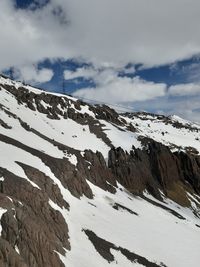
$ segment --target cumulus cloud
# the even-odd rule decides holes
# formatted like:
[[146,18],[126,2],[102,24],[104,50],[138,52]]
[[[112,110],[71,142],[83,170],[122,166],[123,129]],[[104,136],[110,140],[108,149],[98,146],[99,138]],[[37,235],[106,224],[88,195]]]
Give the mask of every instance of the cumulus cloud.
[[[16,9],[14,0],[0,0],[0,39],[0,71],[11,67],[18,69],[18,76],[27,81],[42,82],[50,80],[53,74],[50,70],[45,69],[41,70],[30,66],[46,59],[55,60],[59,58],[63,60],[73,59],[92,64],[92,68],[79,69],[74,72],[69,70],[64,73],[66,79],[74,79],[81,77],[93,80],[97,87],[81,89],[74,94],[103,101],[122,102],[132,102],[135,106],[139,101],[141,108],[152,101],[152,108],[158,106],[158,110],[167,110],[166,102],[172,111],[179,111],[184,112],[184,101],[180,100],[181,97],[188,97],[189,102],[194,103],[199,96],[199,69],[197,65],[189,71],[188,80],[189,84],[178,85],[170,88],[166,93],[166,85],[161,83],[157,84],[149,81],[145,81],[138,77],[133,78],[124,76],[134,73],[134,67],[124,68],[128,64],[142,64],[142,67],[155,66],[171,63],[187,58],[200,53],[200,38],[199,31],[200,17],[199,13],[200,7],[200,0],[173,0],[163,1],[153,0],[149,1],[145,0],[68,0],[34,1],[42,4],[42,8]],[[187,116],[199,114],[199,105],[195,102],[195,109],[189,104]],[[161,105],[163,99],[163,109]],[[173,108],[177,105],[177,109]]]
[[94,78],[97,74],[97,71],[94,69],[90,67],[83,67],[81,68],[77,68],[76,71],[66,70],[64,72],[64,78],[67,80],[74,79],[78,78],[83,77],[86,79],[90,79]]
[[200,38],[198,26],[200,22],[199,9],[200,11],[200,2],[197,0],[174,0],[162,1],[154,0],[150,1],[142,0],[84,0],[51,0],[42,8],[34,10],[16,10],[13,0],[0,0],[0,24],[4,26],[0,28],[1,43],[0,41],[0,69],[18,65],[41,61],[46,58],[65,58],[63,59],[75,58],[92,63],[97,66],[125,66],[128,62],[139,63],[149,66],[170,63],[186,58],[200,52]]
[[172,86],[169,87],[168,93],[173,96],[187,96],[200,95],[200,84],[189,83],[187,84],[179,84]]
[[95,69],[91,67],[84,67],[76,70],[72,74],[65,77],[66,79],[82,77],[83,78],[90,78],[96,86],[92,88],[86,88],[80,89],[74,92],[74,96],[95,102],[102,102],[113,105],[111,106],[120,111],[141,110],[165,114],[176,114],[182,117],[195,121],[200,122],[200,85],[193,83],[180,84],[167,87],[167,85],[163,83],[157,83],[146,81],[137,76],[133,77],[122,76],[120,69],[117,70],[113,68]]
[[[126,76],[119,76],[117,71],[113,69],[105,69],[103,70],[99,70],[93,73],[92,74],[92,80],[97,86],[93,88],[85,88],[75,91],[74,96],[82,98],[85,98],[98,101],[102,101],[112,103],[132,102],[137,101],[142,101],[156,98],[164,96],[166,92],[166,85],[163,83],[157,83],[146,81],[138,77],[131,78]],[[80,73],[80,70],[76,71]]]
[[137,110],[151,111],[151,112],[160,114],[175,115],[173,114],[178,115],[183,118],[187,119],[191,121],[198,122],[200,123],[200,95],[187,97],[173,97],[173,98],[166,95],[166,96],[159,99],[159,101],[156,99],[151,100],[138,103],[138,102],[134,103],[133,107]]
[[189,83],[200,83],[200,65],[199,58],[196,58],[196,61],[198,62],[188,64],[181,66],[181,64],[180,63],[176,63],[172,64],[170,68],[171,70],[171,74],[174,74],[179,77],[184,77],[185,80]]
[[26,82],[31,83],[37,84],[38,83],[43,83],[47,82],[51,80],[54,74],[52,70],[50,69],[45,68],[39,69],[35,66],[33,65],[29,65],[27,66],[23,66],[14,70],[14,74],[16,79],[22,80]]

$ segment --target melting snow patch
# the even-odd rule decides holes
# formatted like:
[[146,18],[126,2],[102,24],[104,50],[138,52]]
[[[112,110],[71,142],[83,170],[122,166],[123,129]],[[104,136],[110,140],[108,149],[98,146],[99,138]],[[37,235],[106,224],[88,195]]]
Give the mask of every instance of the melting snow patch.
[[67,157],[71,164],[75,165],[76,166],[78,162],[77,157],[73,154],[68,154]]
[[[7,210],[0,207],[0,221],[2,216]],[[0,223],[0,233],[1,235],[2,228]]]
[[94,113],[90,110],[89,111],[89,106],[85,105],[86,106],[81,105],[81,110],[77,112],[84,114],[86,113],[87,114],[94,118],[95,118],[95,117]]
[[12,203],[13,203],[12,197],[11,199],[8,195],[7,197]]
[[15,250],[19,255],[20,253],[19,249],[17,245],[15,245]]

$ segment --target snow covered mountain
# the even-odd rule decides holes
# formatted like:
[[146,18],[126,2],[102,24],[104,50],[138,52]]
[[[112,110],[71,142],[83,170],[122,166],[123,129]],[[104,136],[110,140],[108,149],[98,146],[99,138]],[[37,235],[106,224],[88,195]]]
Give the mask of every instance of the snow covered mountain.
[[200,265],[199,251],[200,241],[200,126],[175,116],[168,117],[144,113],[133,113],[119,114],[109,107],[102,105],[93,106],[69,96],[46,92],[0,76],[0,216],[1,220],[0,231],[0,266],[31,267],[103,267],[110,266],[127,267],[132,266],[161,267],[196,267]]

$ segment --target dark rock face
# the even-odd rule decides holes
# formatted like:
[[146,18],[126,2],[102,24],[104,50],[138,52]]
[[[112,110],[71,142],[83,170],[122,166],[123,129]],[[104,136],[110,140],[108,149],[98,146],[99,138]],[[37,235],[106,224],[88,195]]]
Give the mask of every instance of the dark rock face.
[[91,108],[96,115],[97,120],[98,119],[100,119],[104,120],[109,121],[118,125],[122,125],[122,120],[119,119],[119,114],[113,109],[105,105],[99,106],[101,105],[96,105],[96,106]]
[[117,180],[132,193],[141,194],[144,190],[148,190],[152,195],[161,200],[162,198],[160,194],[159,189],[163,191],[166,195],[182,205],[190,205],[186,195],[186,189],[190,191],[191,190],[199,194],[200,178],[200,157],[183,153],[172,153],[169,148],[161,144],[151,140],[145,150],[133,149],[130,154],[124,151],[120,148],[110,150],[109,155],[108,166],[112,171]]
[[[63,248],[70,249],[68,238],[68,228],[66,223],[60,212],[53,209],[49,204],[49,199],[48,192],[51,193],[51,190],[44,191],[34,187],[27,181],[5,170],[0,169],[4,176],[4,180],[1,187],[1,196],[7,199],[9,195],[9,203],[5,203],[4,206],[7,210],[3,215],[1,219],[2,231],[2,244],[5,243],[8,248],[8,253],[12,255],[5,256],[2,250],[0,250],[3,254],[2,261],[10,262],[5,257],[11,257],[11,259],[16,261],[16,266],[20,261],[21,266],[42,266],[46,267],[53,266],[63,266],[63,264],[54,250],[64,255],[65,253]],[[62,198],[60,204],[60,206],[62,202],[64,206],[68,207],[67,203]],[[42,175],[38,173],[35,179],[41,180]],[[61,198],[60,194],[57,188],[58,199]],[[17,247],[20,254],[16,253],[15,248]],[[31,168],[27,172],[31,173]],[[33,172],[30,176],[35,174],[33,169]],[[15,265],[7,265],[10,266],[15,266]]]
[[54,158],[37,150],[27,146],[11,138],[4,135],[0,134],[0,141],[2,141],[6,143],[11,144],[32,154],[40,158],[52,171],[55,175],[61,182],[65,188],[69,189],[69,190],[74,196],[79,197],[84,194],[89,198],[92,198],[92,192],[89,186],[86,181],[85,177],[83,177],[81,172],[78,172],[75,168],[75,166],[70,163],[66,158],[62,159]]
[[13,266],[18,267],[26,267],[30,266],[26,264],[22,257],[20,257],[16,251],[10,246],[9,242],[8,242],[4,239],[0,238],[0,266],[5,267],[9,267]]
[[182,152],[178,153],[175,153],[175,154],[179,159],[180,167],[182,171],[182,175],[186,181],[190,184],[197,194],[200,194],[200,157],[198,156],[193,156],[189,154],[186,154]]
[[118,247],[112,243],[105,240],[99,237],[93,232],[87,229],[88,230],[83,230],[88,237],[89,240],[91,241],[95,248],[103,258],[104,258],[109,262],[113,262],[115,259],[113,255],[110,250],[112,249],[118,251],[120,251],[129,261],[133,262],[137,261],[138,263],[143,265],[147,267],[159,267],[163,266],[168,267],[162,263],[158,264],[152,262],[148,260],[144,257],[129,251],[128,250],[121,247]]
[[50,178],[40,171],[30,166],[20,163],[18,163],[23,169],[28,178],[37,185],[38,185],[41,190],[45,192],[44,194],[47,194],[47,198],[48,197],[55,203],[62,208],[63,207],[65,207],[67,209],[69,209],[69,204],[64,200],[59,188],[57,184],[53,183],[53,182]]
[[79,160],[78,168],[80,172],[81,172],[83,177],[85,177],[91,182],[97,186],[112,193],[116,193],[115,187],[117,186],[116,184],[116,180],[110,169],[107,166],[102,154],[98,151],[95,153],[90,150],[85,150],[84,153],[84,160]]
[[122,184],[129,191],[132,193],[141,194],[144,190],[148,188],[151,193],[158,198],[161,198],[158,190],[158,184],[152,175],[151,168],[149,160],[148,153],[140,150],[131,151],[130,154],[124,151],[120,148],[114,148],[110,150],[109,155],[108,162],[108,166],[112,171],[114,175],[121,185]]
[[114,203],[114,205],[112,207],[117,210],[122,210],[130,213],[131,214],[135,214],[133,215],[139,216],[138,213],[137,213],[126,207],[118,203]]

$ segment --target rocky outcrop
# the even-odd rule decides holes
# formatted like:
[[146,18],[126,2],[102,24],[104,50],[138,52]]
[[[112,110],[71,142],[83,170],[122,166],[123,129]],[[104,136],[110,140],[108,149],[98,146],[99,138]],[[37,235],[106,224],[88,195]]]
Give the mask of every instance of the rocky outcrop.
[[89,186],[86,181],[86,177],[83,176],[81,172],[78,172],[74,165],[73,165],[69,162],[67,158],[60,159],[58,158],[54,158],[42,152],[27,146],[18,141],[4,135],[0,134],[0,141],[13,145],[30,153],[35,156],[39,157],[44,163],[44,164],[48,166],[55,175],[61,182],[65,188],[69,189],[69,190],[74,196],[79,197],[84,194],[89,198],[92,198],[92,192]]
[[0,266],[5,267],[9,267],[13,266],[18,267],[28,267],[28,266],[22,257],[10,246],[9,242],[4,239],[0,238]]
[[183,123],[176,120],[174,120],[172,116],[166,116],[158,114],[156,114],[145,112],[134,112],[130,113],[126,112],[128,113],[124,113],[124,115],[130,118],[134,118],[135,117],[145,121],[146,120],[154,121],[155,120],[164,122],[167,125],[171,125],[176,128],[181,129],[187,129],[191,131],[192,132],[199,132],[200,130],[200,129],[196,127],[190,123],[183,124]]
[[184,180],[188,182],[197,194],[200,194],[200,156],[190,155],[192,154],[187,154],[182,152],[178,153],[176,152],[175,154],[176,156],[179,160],[179,165],[181,169],[181,173]]
[[[89,110],[95,114],[95,118],[86,113],[79,112],[81,109],[81,105],[83,108],[86,104],[79,100],[75,101],[66,97],[62,97],[46,93],[43,91],[40,95],[29,91],[23,87],[19,87],[17,90],[14,86],[6,85],[0,85],[9,92],[14,95],[17,100],[19,105],[26,105],[30,109],[34,111],[45,114],[48,118],[58,120],[62,117],[65,119],[71,119],[80,124],[89,126],[90,132],[94,133],[97,137],[102,139],[107,145],[111,147],[111,141],[107,137],[102,128],[103,124],[99,123],[98,119],[105,119],[113,123],[120,125],[122,124],[123,119],[119,119],[119,114],[114,110],[105,105],[95,107],[91,105],[87,104]],[[21,124],[28,129],[29,126],[22,121],[18,118]],[[2,123],[4,127],[10,127],[3,122]],[[8,113],[10,111],[4,110],[4,112]],[[11,117],[16,115],[11,113]],[[1,120],[0,123],[1,126]]]
[[132,262],[136,262],[144,266],[149,267],[168,267],[163,263],[158,264],[150,261],[144,257],[137,254],[133,252],[131,252],[124,248],[120,247],[118,247],[114,244],[105,240],[102,238],[98,237],[95,233],[90,230],[86,229],[83,229],[88,238],[92,243],[95,248],[101,256],[109,262],[109,263],[114,262],[115,259],[112,253],[112,250],[121,252],[128,260]]
[[91,109],[96,114],[96,118],[102,120],[109,121],[117,125],[122,125],[124,121],[120,118],[118,113],[113,109],[106,105],[95,105],[97,106],[92,106]]
[[199,193],[200,173],[200,157],[183,153],[172,153],[169,148],[152,140],[151,139],[146,147],[147,148],[142,150],[133,148],[133,150],[129,153],[120,148],[112,148],[109,153],[108,166],[112,171],[113,174],[119,182],[131,192],[137,194],[142,194],[142,192],[146,190],[155,197],[161,200],[162,198],[160,190],[166,195],[182,205],[188,206],[190,204],[186,194],[187,191],[191,191],[195,193]]
[[95,185],[98,186],[104,190],[106,190],[112,193],[116,193],[116,188],[117,186],[115,177],[111,171],[107,166],[104,158],[102,154],[98,151],[95,153],[90,150],[85,150],[83,159],[79,158],[78,169],[79,171],[82,175],[84,177]]
[[[14,263],[16,260],[16,265],[4,265],[7,266],[18,266],[18,261],[23,266],[46,267],[53,266],[64,267],[56,251],[63,255],[66,253],[64,249],[70,249],[70,245],[68,239],[68,227],[61,213],[50,206],[49,201],[48,190],[45,190],[34,187],[27,181],[5,170],[1,169],[4,180],[1,184],[1,198],[7,199],[7,202],[5,202],[4,207],[7,211],[2,216],[1,221],[2,229],[0,246],[4,243],[8,248],[7,250],[8,256],[1,249],[0,252],[3,255],[0,261],[7,261],[6,257],[9,257]],[[40,179],[43,177],[38,172],[34,179]],[[62,198],[59,204],[63,203],[64,206],[69,208]],[[58,195],[57,199],[61,198],[60,193],[57,193]],[[56,199],[56,188],[55,193],[55,197],[50,197]],[[31,175],[35,175],[34,170]],[[31,170],[26,171],[30,174]],[[49,183],[47,182],[47,188]]]

